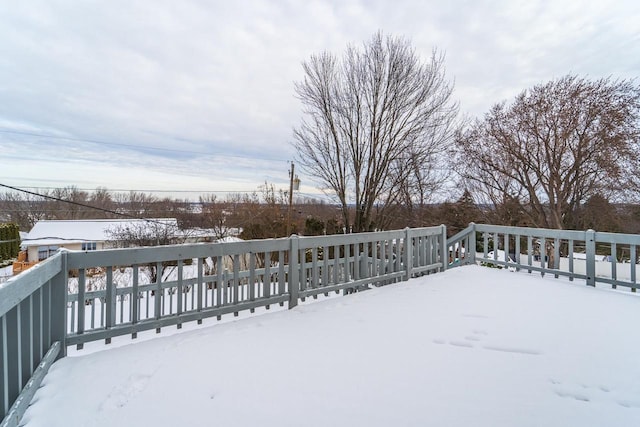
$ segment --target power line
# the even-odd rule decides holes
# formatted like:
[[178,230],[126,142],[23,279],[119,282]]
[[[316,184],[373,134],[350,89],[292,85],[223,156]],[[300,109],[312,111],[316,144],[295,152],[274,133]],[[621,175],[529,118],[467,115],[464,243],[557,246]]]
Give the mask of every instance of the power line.
[[147,218],[143,218],[133,215],[128,214],[121,212],[116,211],[109,209],[93,206],[82,203],[66,200],[56,197],[33,192],[15,187],[7,185],[0,183],[0,187],[10,188],[9,189],[44,198],[70,204],[92,209],[112,214],[117,216],[126,217],[126,218],[143,220],[147,222],[154,223],[165,226],[168,226],[169,224],[159,221],[152,219]]
[[249,193],[258,192],[258,189],[250,190],[178,190],[156,189],[117,189],[106,188],[102,186],[99,186],[95,188],[81,188],[73,186],[60,187],[42,186],[33,186],[30,185],[22,187],[37,190],[39,189],[44,190],[63,190],[72,187],[77,190],[82,191],[94,191],[99,188],[104,188],[110,192],[123,192],[127,193],[131,192],[150,193],[198,193],[202,194],[211,193],[225,193],[229,194],[238,193]]

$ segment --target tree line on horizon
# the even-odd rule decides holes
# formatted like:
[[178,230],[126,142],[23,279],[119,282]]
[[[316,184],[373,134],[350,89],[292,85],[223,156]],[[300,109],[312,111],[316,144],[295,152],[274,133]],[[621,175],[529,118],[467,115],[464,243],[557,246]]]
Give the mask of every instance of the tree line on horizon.
[[[94,209],[14,192],[0,193],[0,222],[16,223],[22,231],[29,231],[38,220],[70,220],[124,218],[176,218],[181,229],[202,228],[209,230],[212,236],[217,239],[240,233],[242,238],[251,239],[285,237],[288,209],[288,200],[286,193],[276,190],[272,184],[266,184],[257,191],[249,194],[230,194],[223,198],[213,195],[204,195],[196,202],[183,199],[161,198],[138,192],[120,193],[101,188],[91,192],[69,187],[53,190],[45,194],[98,208]],[[501,204],[478,204],[468,189],[458,198],[424,204],[419,207],[400,204],[386,208],[393,216],[387,229],[398,229],[412,227],[447,225],[449,234],[454,234],[467,226],[470,222],[517,226],[536,227],[523,205],[515,198]],[[640,233],[640,203],[612,203],[601,195],[593,195],[571,216],[573,221],[567,228],[629,233]],[[296,199],[292,211],[292,232],[303,235],[315,235],[349,233],[355,231],[343,225],[341,206],[312,199]]]

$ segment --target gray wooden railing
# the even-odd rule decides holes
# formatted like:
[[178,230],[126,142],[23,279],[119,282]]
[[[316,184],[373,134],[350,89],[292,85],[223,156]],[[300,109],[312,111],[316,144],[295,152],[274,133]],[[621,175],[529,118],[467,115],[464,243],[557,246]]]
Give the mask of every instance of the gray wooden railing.
[[21,418],[52,363],[66,354],[65,339],[65,320],[67,288],[65,258],[64,254],[60,253],[24,273],[0,285],[0,357],[1,361],[0,384],[0,412],[3,416],[2,426],[17,426]]
[[594,286],[599,283],[610,285],[614,288],[620,286],[629,288],[635,293],[637,286],[637,276],[640,235],[597,232],[593,230],[582,231],[570,230],[559,230],[474,224],[470,224],[466,229],[447,240],[450,267],[479,263],[500,266],[520,271],[538,272],[542,275],[551,274],[555,277],[564,276],[570,280],[584,279],[587,285]]
[[108,344],[113,337],[130,334],[134,338],[141,332],[176,325],[179,329],[183,323],[226,314],[286,303],[292,309],[301,300],[332,292],[348,293],[408,279],[414,276],[441,271],[447,268],[446,228],[442,226],[396,231],[315,237],[298,237],[225,243],[184,245],[82,252],[63,251],[0,286],[0,345],[2,360],[0,376],[0,413],[4,418],[0,427],[17,425],[50,366],[58,358],[65,356],[67,346],[75,344],[79,349],[87,342],[104,339]]

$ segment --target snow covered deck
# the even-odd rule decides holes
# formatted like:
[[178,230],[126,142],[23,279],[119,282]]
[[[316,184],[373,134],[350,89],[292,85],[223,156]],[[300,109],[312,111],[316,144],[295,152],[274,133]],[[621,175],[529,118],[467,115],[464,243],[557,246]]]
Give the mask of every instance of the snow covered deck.
[[[468,266],[352,295],[313,301],[289,311],[272,312],[219,324],[214,320],[181,333],[138,342],[122,338],[127,345],[110,349],[97,342],[55,363],[22,421],[27,426],[375,426],[640,426],[640,341],[638,337],[640,295],[585,286],[581,279],[574,282],[475,266]],[[91,347],[105,349],[91,354]]]

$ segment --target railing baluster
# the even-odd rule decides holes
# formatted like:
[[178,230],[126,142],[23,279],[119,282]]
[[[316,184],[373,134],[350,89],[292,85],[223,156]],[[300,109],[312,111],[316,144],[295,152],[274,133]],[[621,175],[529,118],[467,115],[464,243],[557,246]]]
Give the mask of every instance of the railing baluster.
[[298,259],[299,253],[299,238],[296,234],[288,238],[289,246],[288,289],[289,296],[288,307],[290,309],[297,306],[299,293],[299,264],[302,262]]
[[[233,304],[236,305],[240,302],[239,292],[239,281],[240,283],[239,274],[239,269],[240,259],[239,254],[235,254],[233,258]],[[234,312],[234,316],[238,316],[238,311]]]
[[403,259],[405,270],[405,274],[404,281],[411,279],[412,275],[413,260],[412,245],[412,239],[409,228],[406,228],[404,237],[403,241],[404,255]]
[[33,293],[28,297],[29,303],[29,310],[30,314],[29,321],[29,339],[30,345],[29,350],[29,369],[31,373],[33,373],[38,363],[35,359],[36,334],[35,333],[36,315],[34,305],[34,295]]
[[[278,258],[278,295],[283,295],[285,292],[286,283],[285,282],[285,251],[279,251]],[[284,302],[280,302],[280,306],[284,306]]]
[[29,299],[25,299],[18,305],[19,311],[18,317],[19,327],[20,349],[20,367],[21,371],[20,388],[24,387],[31,376],[33,372],[31,365],[31,324],[31,315]]
[[[204,286],[203,278],[204,260],[202,257],[198,257],[197,265],[197,311],[201,312],[203,308]],[[202,324],[202,317],[196,320],[198,324]],[[196,290],[192,289],[195,293]]]
[[[155,284],[154,307],[154,317],[157,322],[162,318],[162,296],[163,292],[162,285],[162,262],[156,262],[156,280]],[[155,330],[157,334],[161,332],[161,327],[157,326]]]
[[[329,255],[329,247],[325,245],[322,252],[323,254],[323,261],[321,283],[324,288],[328,285],[328,279],[329,271],[328,273],[329,265],[328,261]],[[325,296],[329,295],[325,293]]]
[[[225,304],[223,292],[226,288],[226,283],[223,275],[224,271],[223,262],[223,256],[219,254],[216,258],[216,307],[221,307]],[[221,315],[217,315],[217,320],[221,320]]]
[[117,298],[120,304],[119,303],[120,309],[120,314],[119,319],[120,317],[120,322],[118,323],[123,324],[124,322],[124,294],[120,294],[119,298],[118,296]]
[[568,253],[569,261],[568,259],[569,265],[569,270],[570,274],[569,276],[569,280],[572,281],[574,280],[574,241],[575,240],[571,239],[568,241],[569,255]]
[[145,300],[146,312],[145,319],[147,319],[151,318],[150,313],[150,292],[148,289],[145,293]]
[[343,277],[345,282],[347,282],[351,280],[350,267],[350,245],[345,243],[344,248],[344,273]]
[[19,348],[18,319],[18,308],[16,306],[3,316],[3,331],[6,342],[6,351],[3,351],[4,362],[3,364],[5,368],[4,376],[6,383],[5,387],[8,400],[7,405],[7,410],[18,395],[20,390],[19,379]]
[[[318,249],[315,245],[312,249],[312,288],[316,288],[319,286],[318,257]],[[317,298],[317,295],[314,296]]]
[[34,317],[34,323],[33,350],[33,366],[37,366],[45,353],[43,346],[43,327],[42,310],[43,312],[42,303],[42,293],[43,289],[39,288],[33,295],[34,311],[33,309]]
[[[553,269],[558,270],[560,266],[560,241],[557,237],[554,240],[554,262]],[[556,273],[555,275],[554,273],[554,277],[557,278],[560,276]]]
[[520,271],[521,257],[521,235],[516,233],[515,238],[515,261],[517,265],[516,267],[516,271]]
[[[255,260],[256,254],[249,251],[249,278],[247,286],[248,286],[248,297],[249,301],[255,301],[255,288],[256,276],[255,269],[256,271]],[[253,313],[255,312],[255,308],[251,307],[249,312]]]
[[503,237],[504,239],[504,261],[509,264],[510,253],[509,248],[510,250],[510,235],[506,232]]
[[353,279],[355,280],[359,280],[360,278],[360,262],[361,262],[360,258],[361,254],[360,251],[360,247],[359,243],[354,245],[353,255],[354,259],[353,272]]
[[546,239],[545,237],[541,237],[540,249],[541,255],[540,253],[541,271],[541,276],[544,277],[545,273],[545,268],[547,268],[547,256],[546,243]]
[[10,401],[9,372],[9,345],[8,341],[9,333],[7,323],[7,316],[5,315],[0,317],[1,325],[0,339],[2,348],[1,351],[3,363],[2,364],[2,383],[0,386],[0,396],[2,399],[0,403],[2,411],[1,414],[4,416],[11,406]]
[[[635,285],[637,283],[636,278],[636,268],[637,262],[636,245],[632,244],[631,246],[630,244],[630,278],[631,282]],[[636,292],[636,288],[635,286],[631,288],[631,292]]]
[[[105,299],[106,309],[105,318],[106,328],[109,329],[113,327],[115,323],[115,307],[116,303],[115,298],[115,288],[113,282],[113,276],[112,267],[108,265],[106,272],[106,292]],[[111,344],[111,338],[109,337],[105,339],[105,344]]]
[[[617,280],[617,246],[615,242],[611,244],[610,255],[611,274],[614,281]],[[616,285],[614,282],[612,285],[612,289],[616,289]]]
[[334,248],[334,255],[333,280],[333,284],[335,284],[339,283],[340,277],[339,272],[340,274],[340,263],[339,265],[340,253],[339,247],[340,246],[336,245],[332,248]]
[[[264,254],[264,272],[262,281],[263,293],[263,298],[270,298],[272,294],[271,289],[272,285],[271,270],[271,252],[267,250]],[[270,309],[270,305],[267,304],[265,307],[266,309]]]
[[488,233],[484,232],[486,233],[483,233],[483,251],[484,253],[483,258],[487,258],[488,256]]
[[587,285],[595,287],[596,279],[595,261],[596,245],[596,240],[595,231],[590,229],[585,232],[586,260],[586,267]]
[[[86,272],[84,268],[78,269],[78,298],[77,302],[78,306],[77,325],[77,334],[82,335],[85,331],[85,327],[86,307],[85,303],[86,297],[85,298],[86,284]],[[83,343],[80,343],[76,346],[78,350],[83,349]]]
[[180,316],[183,312],[183,306],[182,308],[183,300],[183,292],[184,288],[183,283],[183,279],[184,271],[183,273],[184,261],[181,259],[177,261],[177,277],[178,281],[176,289],[177,293],[176,299],[177,307],[176,314],[178,318],[178,322],[176,325],[177,329],[182,329],[182,324],[180,321]]
[[[388,241],[384,240],[380,243],[380,261],[378,265],[378,270],[376,274],[378,275],[382,275],[386,274],[386,253],[387,245]],[[389,283],[385,280],[382,284],[386,284]]]
[[[139,296],[139,272],[138,265],[132,265],[132,281],[133,279],[132,287],[131,310],[131,323],[134,325],[138,323],[139,319],[139,309],[140,305]],[[134,332],[132,332],[132,339],[137,339],[137,333],[134,328]]]
[[[527,248],[528,262],[528,266],[532,266],[533,245],[533,239],[531,234],[527,235]],[[530,270],[529,268],[528,273],[532,273],[532,272],[531,268]]]

